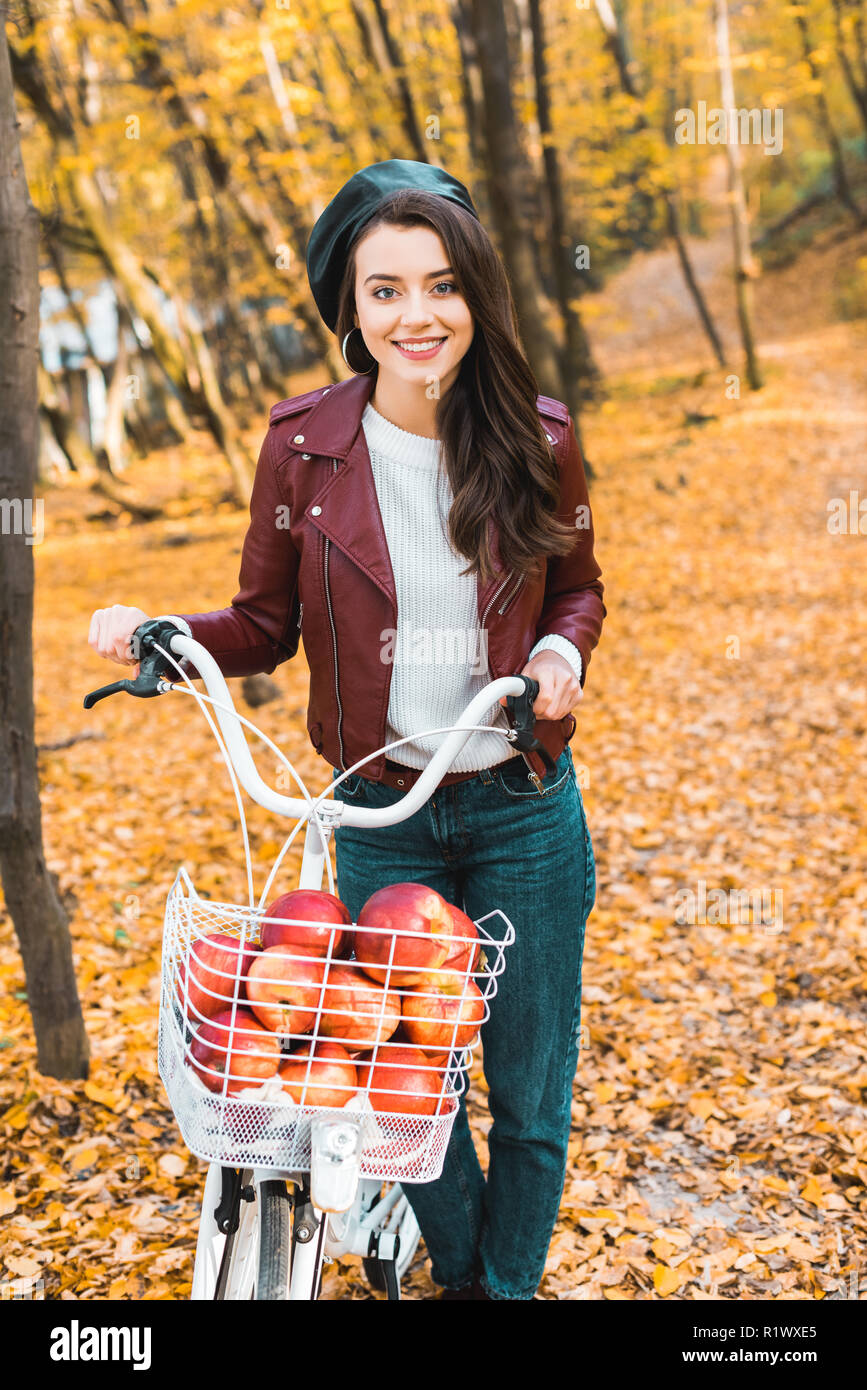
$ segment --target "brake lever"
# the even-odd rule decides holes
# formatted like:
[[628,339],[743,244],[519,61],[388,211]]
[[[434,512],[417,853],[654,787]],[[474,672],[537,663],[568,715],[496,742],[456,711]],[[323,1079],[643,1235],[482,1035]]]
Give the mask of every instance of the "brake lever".
[[514,738],[510,740],[523,752],[533,751],[539,754],[544,761],[547,772],[554,772],[556,764],[547,750],[532,732],[536,717],[533,712],[533,703],[539,692],[539,683],[531,677],[521,676],[525,686],[523,693],[518,696],[506,696],[506,703],[515,720],[513,728]]
[[123,679],[88,693],[84,698],[84,708],[89,709],[98,701],[115,693],[125,692],[140,698],[152,698],[162,693],[159,687],[163,677],[171,668],[167,658],[155,649],[156,643],[168,648],[168,638],[180,630],[173,622],[162,619],[151,619],[140,625],[132,635],[131,642],[134,650],[138,649],[140,666],[139,673],[135,679]]

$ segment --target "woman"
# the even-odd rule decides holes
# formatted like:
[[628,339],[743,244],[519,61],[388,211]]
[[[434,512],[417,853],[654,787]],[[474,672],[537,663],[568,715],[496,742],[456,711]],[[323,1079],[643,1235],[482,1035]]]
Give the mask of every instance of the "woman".
[[[229,609],[174,619],[215,655],[226,676],[272,669],[296,652],[302,623],[311,678],[308,732],[337,777],[376,748],[403,739],[335,787],[335,798],[371,806],[392,805],[413,784],[444,737],[422,731],[452,725],[474,694],[496,676],[519,672],[538,680],[535,733],[556,764],[551,772],[536,752],[515,755],[502,733],[509,716],[496,706],[465,746],[425,807],[387,832],[343,827],[336,834],[338,892],[354,916],[376,888],[400,881],[423,882],[477,919],[501,908],[517,933],[481,1038],[491,1117],[487,1178],[479,1162],[462,1100],[439,1180],[405,1186],[445,1299],[532,1300],[543,1272],[565,1176],[580,1019],[581,970],[586,919],[596,898],[594,854],[568,743],[589,660],[605,616],[583,465],[567,409],[541,396],[518,341],[514,307],[503,267],[464,186],[439,167],[393,159],[357,172],[324,210],[310,237],[306,264],[315,301],[356,376],[275,406],[257,470],[238,592]],[[89,641],[102,656],[131,662],[129,638],[146,614],[117,605],[93,614]],[[500,917],[484,924],[496,936]]]

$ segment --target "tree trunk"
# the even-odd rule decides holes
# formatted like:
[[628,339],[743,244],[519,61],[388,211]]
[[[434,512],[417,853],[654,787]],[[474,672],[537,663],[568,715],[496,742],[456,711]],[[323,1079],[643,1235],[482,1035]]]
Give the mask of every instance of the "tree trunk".
[[563,372],[567,393],[566,402],[574,419],[580,414],[582,402],[597,396],[601,378],[581,317],[571,302],[583,292],[583,284],[574,264],[575,246],[586,242],[579,225],[571,234],[567,231],[564,193],[558,152],[554,142],[545,51],[545,32],[540,0],[528,0],[536,104],[550,212],[552,254],[556,292],[564,328]]
[[528,177],[512,97],[507,35],[502,7],[498,0],[470,0],[469,9],[477,50],[483,97],[483,127],[487,156],[485,164],[492,216],[510,279],[525,352],[543,393],[562,400],[568,395],[560,364],[559,348],[551,325],[555,310],[539,288],[531,238],[514,211],[521,203],[521,180]]
[[351,0],[351,7],[365,55],[376,70],[398,113],[398,118],[408,150],[405,157],[429,163],[429,153],[416,118],[411,94],[396,41],[390,31],[387,14],[380,0],[371,0],[372,15],[368,13],[364,0]]
[[[34,569],[31,544],[39,532],[31,524],[29,537],[16,526],[0,546],[0,879],[21,949],[40,1072],[62,1079],[82,1078],[88,1074],[89,1050],[76,984],[68,917],[44,857],[34,721],[32,632]],[[33,509],[38,450],[38,394],[37,375],[39,316],[38,256],[39,218],[29,196],[21,155],[6,38],[6,7],[0,2],[0,339],[4,348],[0,378],[0,493],[9,503]]]
[[112,372],[107,385],[106,402],[106,412],[102,445],[97,451],[97,463],[102,469],[120,477],[127,465],[125,414],[125,394],[128,369],[128,354],[125,327],[126,316],[115,294],[117,318],[117,350]]
[[[478,168],[484,167],[485,159],[484,143],[481,133],[483,122],[483,95],[476,40],[472,30],[471,17],[469,13],[469,0],[451,0],[451,15],[457,36],[461,62],[460,80],[465,123],[472,166]],[[486,217],[486,210],[477,203],[481,214]]]
[[[751,250],[749,220],[743,186],[741,149],[737,139],[726,138],[724,146],[728,169],[728,192],[732,227],[737,311],[749,385],[752,390],[761,389],[762,381],[755,346],[752,321],[752,282],[759,271]],[[715,0],[715,35],[720,78],[723,111],[730,112],[736,110],[729,37],[727,0]]]
[[850,93],[858,111],[863,125],[867,132],[867,84],[862,85],[858,81],[848,55],[845,36],[843,31],[844,19],[842,0],[833,0],[836,50]]
[[51,431],[56,442],[69,462],[70,468],[84,480],[90,482],[94,481],[97,473],[97,465],[90,443],[81,432],[72,411],[51,374],[46,370],[40,361],[38,365],[38,383],[39,411]]
[[819,120],[830,152],[834,183],[838,197],[854,217],[858,226],[864,225],[864,217],[854,198],[846,170],[841,147],[831,116],[822,83],[822,76],[813,56],[813,47],[805,15],[797,8],[793,14],[801,36],[803,56],[816,87],[814,95]]

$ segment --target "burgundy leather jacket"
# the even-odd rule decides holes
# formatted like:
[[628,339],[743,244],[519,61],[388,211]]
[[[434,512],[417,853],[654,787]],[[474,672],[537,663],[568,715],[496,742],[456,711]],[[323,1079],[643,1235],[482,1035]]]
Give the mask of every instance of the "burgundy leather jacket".
[[[270,412],[270,427],[261,449],[250,502],[250,523],[243,545],[238,592],[227,609],[184,615],[195,639],[211,653],[227,678],[266,671],[295,655],[302,632],[311,677],[307,721],[310,743],[333,766],[343,770],[387,741],[386,724],[392,666],[380,660],[382,630],[397,628],[397,603],[391,563],[361,418],[374,384],[373,376],[359,375],[276,404]],[[534,644],[545,634],[560,633],[579,649],[582,659],[581,686],[606,613],[582,460],[566,405],[541,395],[536,404],[561,470],[560,518],[577,526],[575,546],[569,555],[548,560],[544,579],[533,581],[502,572],[495,520],[489,522],[496,575],[484,586],[477,578],[479,621],[486,634],[491,678],[520,673]],[[538,719],[533,732],[556,760],[577,727],[570,713],[559,720]],[[365,764],[362,774],[375,781],[383,776],[385,753]],[[546,768],[538,753],[528,753],[525,760],[541,776]]]

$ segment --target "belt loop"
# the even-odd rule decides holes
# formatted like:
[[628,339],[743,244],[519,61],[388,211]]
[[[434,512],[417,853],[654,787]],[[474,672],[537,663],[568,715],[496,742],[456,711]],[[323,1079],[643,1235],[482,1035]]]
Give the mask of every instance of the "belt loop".
[[492,784],[494,780],[493,775],[490,768],[483,768],[479,770],[478,775],[484,786],[487,786]]

